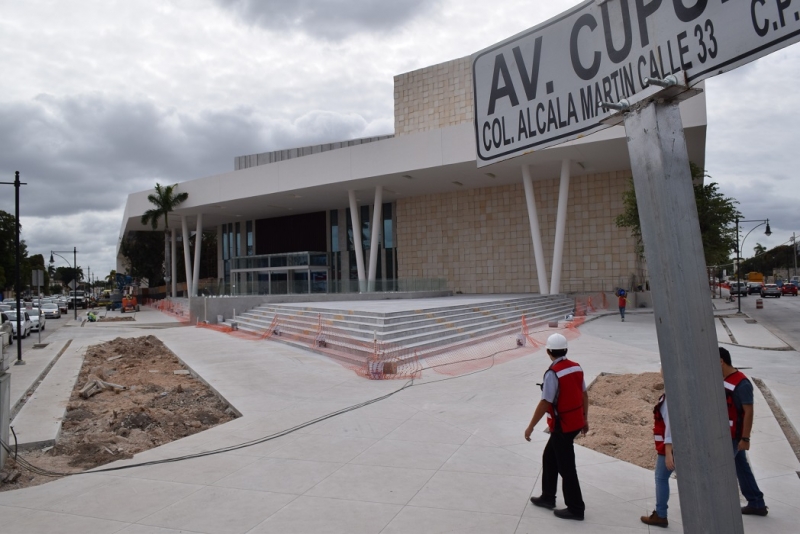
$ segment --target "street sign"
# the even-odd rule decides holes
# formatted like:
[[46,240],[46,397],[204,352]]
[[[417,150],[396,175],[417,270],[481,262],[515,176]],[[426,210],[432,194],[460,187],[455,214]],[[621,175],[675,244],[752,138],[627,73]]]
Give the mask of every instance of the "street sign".
[[584,136],[607,127],[602,121],[616,111],[602,109],[601,104],[618,102],[624,99],[634,103],[656,93],[660,87],[646,86],[645,78],[659,78],[674,75],[681,84],[692,86],[705,79],[748,63],[800,40],[800,0],[588,0],[539,25],[473,55],[473,78],[476,142],[479,167]]
[[32,279],[31,285],[35,287],[39,287],[44,285],[44,271],[36,269],[31,271]]
[[75,290],[76,288],[76,282],[75,280],[71,280],[68,284],[68,285],[70,289]]

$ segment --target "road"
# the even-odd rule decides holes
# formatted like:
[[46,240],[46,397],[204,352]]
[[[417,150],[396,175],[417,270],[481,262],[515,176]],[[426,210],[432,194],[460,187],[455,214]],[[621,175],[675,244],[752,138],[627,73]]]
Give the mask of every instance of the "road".
[[[15,360],[17,356],[17,343],[21,342],[22,346],[23,358],[24,360],[26,351],[32,350],[34,344],[39,343],[40,333],[33,330],[28,337],[21,340],[14,338],[14,343],[10,346],[6,347],[6,353],[11,355]],[[73,312],[71,309],[68,315],[63,315],[58,319],[47,319],[45,325],[45,329],[41,334],[41,343],[46,343],[49,336],[59,330],[68,321],[73,319]],[[87,312],[79,309],[79,318]]]
[[789,345],[793,347],[795,351],[800,351],[800,297],[790,296],[763,298],[763,309],[756,309],[757,295],[751,295],[741,299],[741,307],[743,311],[756,320]]

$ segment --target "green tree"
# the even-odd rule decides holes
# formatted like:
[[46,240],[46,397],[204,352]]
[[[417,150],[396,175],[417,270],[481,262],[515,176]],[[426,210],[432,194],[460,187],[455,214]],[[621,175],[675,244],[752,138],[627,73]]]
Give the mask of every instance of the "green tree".
[[188,192],[176,193],[177,184],[163,187],[157,183],[155,187],[155,193],[150,194],[147,198],[149,202],[155,206],[144,213],[141,219],[142,224],[147,225],[149,223],[154,231],[158,228],[159,219],[163,218],[164,222],[164,272],[170,276],[170,250],[168,216],[176,207],[188,198]]
[[[4,274],[4,281],[0,280],[0,289],[9,289],[13,288],[16,278],[15,245],[16,217],[0,209],[0,274]],[[21,258],[20,263],[21,279],[21,285],[24,287],[30,283],[30,277],[26,280],[23,275],[25,271],[24,267],[24,263],[27,257],[27,247],[24,240],[20,239],[20,252]]]
[[[163,267],[165,258],[162,239],[159,234],[147,231],[141,232],[130,232],[122,241],[120,247],[121,254],[128,260],[129,270],[127,274],[135,278],[146,279],[150,287],[161,285],[164,281],[164,274]],[[117,272],[113,272],[114,278],[110,278],[113,286]]]
[[75,280],[79,283],[82,278],[83,278],[84,274],[82,270],[82,267],[78,266],[77,270],[72,267],[56,267],[56,275],[55,279],[60,280],[63,287],[68,287],[71,281]]
[[[703,178],[711,178],[705,171],[691,162],[691,174],[694,184],[694,192],[706,264],[711,265],[718,265],[729,263],[730,252],[736,248],[736,231],[734,220],[741,215],[735,206],[739,202],[734,199],[723,195],[719,190],[718,184],[714,182],[703,184]],[[644,257],[644,252],[638,208],[633,180],[631,180],[629,188],[624,191],[623,196],[624,211],[615,219],[616,226],[629,228],[632,236],[636,239],[636,251],[640,257]]]

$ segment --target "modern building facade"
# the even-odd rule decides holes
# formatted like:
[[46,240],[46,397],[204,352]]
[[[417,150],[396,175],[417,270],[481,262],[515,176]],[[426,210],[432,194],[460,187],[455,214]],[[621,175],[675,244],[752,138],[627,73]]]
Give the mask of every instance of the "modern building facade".
[[[235,157],[233,172],[181,182],[177,190],[190,194],[169,221],[186,244],[191,231],[216,229],[218,237],[218,291],[228,294],[256,294],[317,293],[446,288],[457,293],[555,293],[605,291],[641,284],[646,275],[629,231],[616,226],[614,220],[623,210],[623,192],[629,187],[631,174],[624,127],[615,126],[580,139],[481,168],[477,168],[470,56],[394,77],[395,131],[393,135]],[[704,167],[706,123],[705,98],[702,94],[680,104],[690,160]],[[129,195],[119,239],[128,232],[148,230],[140,222],[141,214],[150,207],[146,198],[150,190]],[[188,248],[184,252],[188,278],[196,294],[198,257],[190,258]],[[118,269],[125,271],[124,258],[118,257]],[[173,235],[173,261],[179,251]]]

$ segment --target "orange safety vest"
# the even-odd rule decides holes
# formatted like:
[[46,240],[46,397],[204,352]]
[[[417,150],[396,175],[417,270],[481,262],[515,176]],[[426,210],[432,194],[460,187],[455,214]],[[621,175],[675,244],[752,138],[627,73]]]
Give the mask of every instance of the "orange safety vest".
[[740,439],[742,434],[743,428],[744,411],[737,409],[733,398],[733,394],[735,390],[741,382],[749,379],[739,370],[724,378],[724,383],[731,435],[733,439]]
[[661,414],[661,408],[665,400],[665,394],[662,394],[654,408],[654,425],[653,430],[655,446],[656,450],[659,455],[665,455],[665,438],[666,424]]
[[548,369],[556,374],[558,381],[558,391],[552,405],[548,408],[547,417],[548,427],[552,433],[557,427],[562,432],[567,433],[582,429],[585,425],[583,406],[583,370],[577,363],[565,359],[553,363]]

